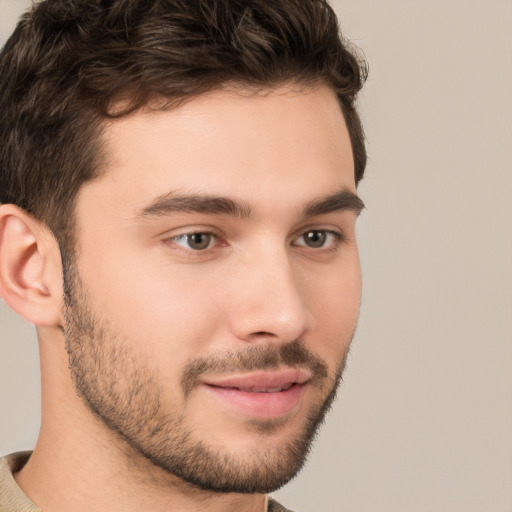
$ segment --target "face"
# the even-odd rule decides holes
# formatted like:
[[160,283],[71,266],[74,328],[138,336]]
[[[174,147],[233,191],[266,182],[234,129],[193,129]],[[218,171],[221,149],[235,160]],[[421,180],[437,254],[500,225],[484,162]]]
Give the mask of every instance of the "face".
[[132,464],[151,462],[155,467],[203,489],[227,492],[269,492],[284,484],[300,469],[314,434],[333,398],[357,320],[360,298],[360,269],[354,227],[361,204],[355,193],[352,153],[346,126],[334,93],[324,87],[298,91],[286,88],[255,94],[239,91],[217,91],[195,99],[172,111],[145,110],[106,125],[107,171],[101,178],[82,187],[77,199],[77,256],[65,263],[66,303],[65,333],[72,376],[79,394],[95,415],[137,453]]

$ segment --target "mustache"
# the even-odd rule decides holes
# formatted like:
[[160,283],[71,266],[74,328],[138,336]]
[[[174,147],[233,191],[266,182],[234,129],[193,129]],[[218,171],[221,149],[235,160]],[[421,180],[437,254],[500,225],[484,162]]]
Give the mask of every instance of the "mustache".
[[284,366],[299,369],[305,369],[310,371],[312,375],[311,383],[321,387],[323,383],[328,377],[328,368],[325,362],[308,349],[299,339],[282,345],[251,345],[237,352],[230,352],[221,356],[214,356],[194,359],[185,366],[180,380],[185,399],[201,381],[201,376],[249,371],[259,371],[272,370]]

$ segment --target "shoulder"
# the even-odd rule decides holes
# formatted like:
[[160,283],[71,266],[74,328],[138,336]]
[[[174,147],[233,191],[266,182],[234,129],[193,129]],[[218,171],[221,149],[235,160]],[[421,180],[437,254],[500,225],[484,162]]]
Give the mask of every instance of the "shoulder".
[[293,512],[288,509],[284,507],[272,498],[269,498],[267,511],[270,512]]
[[33,502],[24,494],[15,481],[13,474],[21,469],[30,456],[31,452],[20,452],[0,458],[0,512],[41,512],[39,508],[35,506]]

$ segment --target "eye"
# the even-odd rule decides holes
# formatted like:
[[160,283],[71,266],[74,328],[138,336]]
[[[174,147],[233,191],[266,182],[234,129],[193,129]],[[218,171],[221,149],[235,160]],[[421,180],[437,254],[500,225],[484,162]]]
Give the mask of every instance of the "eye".
[[214,244],[216,240],[216,236],[212,233],[204,232],[198,232],[194,233],[188,233],[176,236],[169,239],[174,243],[186,249],[191,249],[195,251],[201,251],[205,250],[209,248]]
[[295,245],[303,246],[308,247],[314,249],[326,248],[330,248],[335,247],[338,242],[340,241],[341,237],[339,234],[331,231],[323,230],[309,230],[301,235],[295,242]]

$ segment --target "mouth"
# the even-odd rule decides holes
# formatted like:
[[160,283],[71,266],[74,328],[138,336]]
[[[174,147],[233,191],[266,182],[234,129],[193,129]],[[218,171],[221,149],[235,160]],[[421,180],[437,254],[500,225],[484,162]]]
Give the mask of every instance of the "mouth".
[[257,372],[205,380],[203,384],[206,389],[220,401],[221,405],[240,414],[254,418],[267,419],[279,418],[288,414],[299,408],[308,382],[311,378],[311,373],[305,370],[286,369],[267,372]]
[[220,387],[226,389],[231,389],[245,392],[258,393],[276,393],[286,391],[298,383],[289,383],[282,386],[275,387],[269,388],[255,388],[233,387],[219,386],[211,385],[214,387]]

